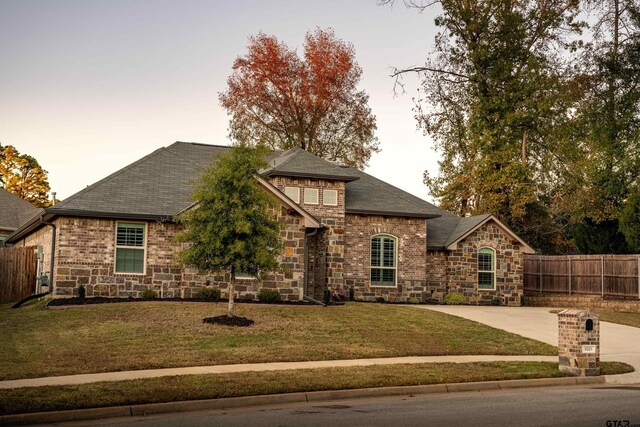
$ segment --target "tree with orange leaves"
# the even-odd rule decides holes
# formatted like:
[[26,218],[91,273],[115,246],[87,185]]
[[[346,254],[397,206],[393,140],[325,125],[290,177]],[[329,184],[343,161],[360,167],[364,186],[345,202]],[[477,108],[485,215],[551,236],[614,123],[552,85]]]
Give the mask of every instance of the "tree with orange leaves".
[[369,95],[364,91],[357,88],[363,71],[356,62],[353,45],[337,38],[332,30],[317,29],[306,34],[303,57],[275,37],[260,33],[249,38],[248,52],[235,60],[226,91],[219,94],[220,102],[230,116],[230,136],[237,144],[264,145],[273,149],[287,149],[299,147],[325,159],[360,168],[366,166],[372,154],[379,151],[379,144],[375,135],[376,119],[368,104]]
[[47,171],[43,169],[34,157],[24,154],[20,154],[16,148],[11,145],[3,146],[0,143],[0,187],[13,194],[29,202],[37,207],[47,207],[51,205],[48,195],[50,189]]

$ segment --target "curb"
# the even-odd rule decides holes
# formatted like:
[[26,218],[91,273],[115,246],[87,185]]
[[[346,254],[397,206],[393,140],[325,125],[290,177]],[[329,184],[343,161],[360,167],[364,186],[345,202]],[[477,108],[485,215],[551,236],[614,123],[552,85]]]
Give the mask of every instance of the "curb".
[[606,379],[602,376],[596,377],[573,377],[491,381],[463,383],[404,386],[291,393],[189,401],[146,404],[112,407],[44,412],[0,416],[0,425],[4,426],[38,424],[93,420],[120,417],[133,417],[182,412],[229,409],[253,406],[316,402],[333,400],[391,396],[464,392],[554,386],[574,386],[604,384]]

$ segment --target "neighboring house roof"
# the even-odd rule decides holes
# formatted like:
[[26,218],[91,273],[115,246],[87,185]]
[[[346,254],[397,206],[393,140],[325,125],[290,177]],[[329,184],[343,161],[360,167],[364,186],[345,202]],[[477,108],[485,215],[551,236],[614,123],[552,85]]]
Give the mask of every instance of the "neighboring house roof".
[[28,202],[18,197],[2,188],[0,188],[0,230],[12,231],[18,228],[23,224],[34,217],[40,210],[32,205]]
[[451,250],[456,249],[458,243],[489,221],[493,221],[509,235],[521,244],[525,253],[535,253],[535,250],[531,247],[509,228],[492,215],[488,214],[466,217],[460,217],[440,209],[441,216],[427,222],[427,234],[428,248],[434,250]]

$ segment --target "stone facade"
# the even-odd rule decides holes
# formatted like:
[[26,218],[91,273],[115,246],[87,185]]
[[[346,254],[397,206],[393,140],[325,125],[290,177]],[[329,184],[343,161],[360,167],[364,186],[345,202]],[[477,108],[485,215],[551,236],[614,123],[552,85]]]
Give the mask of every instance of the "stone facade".
[[[519,306],[523,290],[523,257],[522,246],[493,221],[489,221],[473,232],[458,244],[456,249],[447,252],[431,251],[427,254],[427,276],[434,275],[429,280],[429,287],[428,291],[433,299],[442,300],[446,293],[459,293],[465,296],[469,304],[494,304]],[[486,248],[495,249],[495,290],[478,289],[478,260],[477,256],[479,248]],[[446,258],[446,279],[442,280],[443,272],[442,264]]]
[[[50,273],[51,255],[51,250],[52,228],[49,226],[45,226],[30,234],[15,244],[13,246],[41,246],[43,255],[42,258],[42,264],[40,267],[40,272],[48,277]],[[57,253],[54,259],[54,263],[57,264]],[[55,240],[59,241],[59,235]],[[55,252],[59,252],[57,248]]]
[[[332,289],[344,287],[345,263],[345,183],[341,181],[277,176],[270,178],[270,182],[284,193],[285,187],[294,187],[299,188],[300,206],[320,221],[325,226],[309,239],[309,255],[314,258],[309,263],[311,272],[307,279],[307,291],[308,295],[318,300],[322,298],[322,293],[325,287]],[[318,198],[317,203],[309,203],[304,196],[304,188],[318,189]],[[333,190],[337,192],[337,204],[333,206],[325,203],[324,190]]]
[[[426,283],[427,272],[425,268],[426,250],[426,220],[417,218],[389,217],[370,215],[346,214],[345,238],[346,242],[345,255],[346,262],[345,285],[349,288],[353,287],[356,299],[372,301],[381,296],[388,301],[406,301],[411,298],[417,298],[421,300],[427,288]],[[397,238],[397,286],[391,287],[371,286],[370,274],[371,238],[379,234],[386,234]]]
[[[146,289],[154,289],[160,297],[171,298],[175,297],[190,298],[203,286],[212,286],[221,289],[223,298],[228,296],[228,275],[222,273],[207,275],[192,269],[185,269],[176,264],[176,256],[181,247],[172,240],[179,229],[177,224],[165,222],[146,222],[146,265],[144,274],[118,273],[114,271],[116,220],[108,219],[62,217],[55,220],[58,230],[55,277],[54,296],[61,297],[76,295],[79,286],[84,284],[87,296],[126,297],[139,297]],[[286,223],[281,233],[284,245],[283,253],[280,258],[282,269],[262,279],[238,279],[236,290],[241,298],[254,298],[261,288],[277,289],[284,300],[298,300],[302,298],[304,277],[304,225],[301,217],[289,214],[282,208],[280,219]],[[29,245],[37,233],[33,233],[20,244]]]
[[558,314],[558,337],[559,367],[561,371],[568,372],[576,375],[587,376],[600,375],[600,337],[599,339],[600,326],[599,317],[592,313],[582,310],[564,310]]

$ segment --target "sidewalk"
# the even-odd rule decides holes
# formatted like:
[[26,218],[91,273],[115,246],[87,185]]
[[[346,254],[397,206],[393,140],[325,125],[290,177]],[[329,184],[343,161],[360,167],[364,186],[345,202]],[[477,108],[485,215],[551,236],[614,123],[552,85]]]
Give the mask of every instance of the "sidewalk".
[[517,355],[513,356],[485,355],[463,355],[461,356],[429,356],[336,360],[243,364],[204,366],[113,372],[60,376],[0,381],[0,389],[11,389],[15,388],[63,385],[74,385],[108,381],[118,381],[169,376],[229,373],[260,371],[270,371],[319,368],[403,364],[428,363],[459,363],[505,361],[519,361],[558,362],[558,356],[537,356]]

